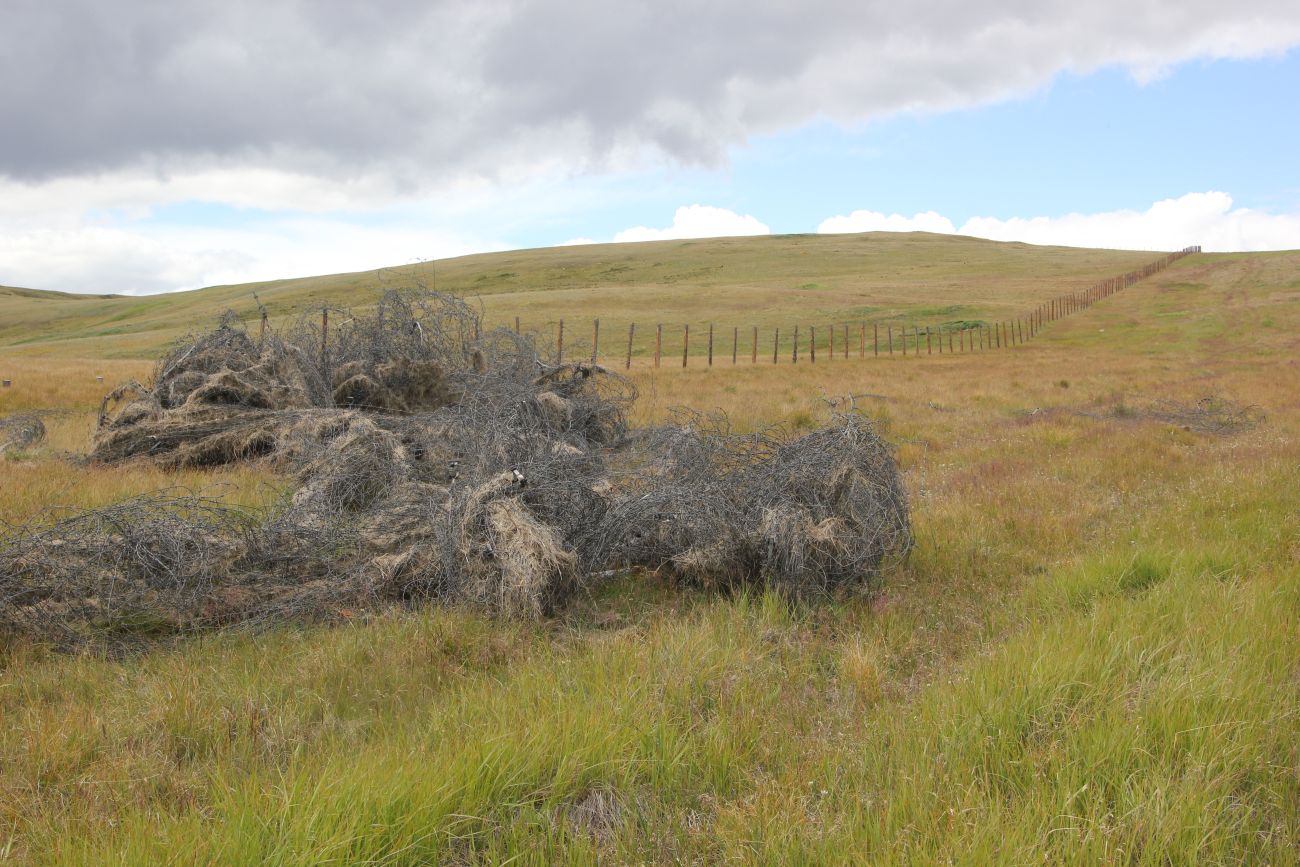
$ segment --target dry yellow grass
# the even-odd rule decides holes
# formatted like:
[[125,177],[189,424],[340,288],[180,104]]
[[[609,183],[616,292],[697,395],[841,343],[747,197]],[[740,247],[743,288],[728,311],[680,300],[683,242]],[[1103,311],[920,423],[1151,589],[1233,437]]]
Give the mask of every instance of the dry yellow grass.
[[[800,609],[773,598],[718,599],[642,577],[611,586],[555,620],[525,627],[450,611],[395,614],[352,627],[214,636],[128,660],[52,656],[37,647],[9,647],[0,667],[0,854],[34,863],[393,863],[727,863],[1296,863],[1300,839],[1300,411],[1300,252],[1246,256],[1198,256],[1049,329],[1027,347],[973,356],[748,365],[634,370],[642,421],[662,419],[673,405],[725,409],[740,426],[815,424],[826,402],[852,394],[898,444],[915,510],[917,547],[909,562],[865,595]],[[0,413],[41,401],[73,410],[50,444],[0,466],[5,515],[17,520],[62,494],[88,505],[175,480],[149,471],[82,468],[59,460],[88,424],[99,394],[71,360],[68,367],[27,367],[24,376],[50,376],[48,396],[5,397]],[[1161,399],[1192,404],[1210,394],[1263,408],[1263,424],[1227,437],[1153,419],[1146,411]],[[565,817],[594,791],[613,792],[609,831],[593,836]],[[186,476],[186,483],[231,482],[233,495],[255,504],[269,477],[250,469]]]
[[1154,253],[1042,247],[924,234],[871,233],[862,235],[796,236],[655,242],[519,251],[473,256],[378,271],[208,288],[192,292],[141,298],[80,297],[0,289],[0,356],[153,358],[168,341],[208,324],[228,308],[250,323],[259,318],[254,292],[277,324],[326,304],[353,308],[372,304],[381,289],[421,285],[478,299],[490,323],[512,327],[517,316],[523,327],[554,341],[558,321],[564,318],[571,352],[590,351],[592,317],[602,319],[602,345],[619,358],[625,350],[628,323],[638,323],[637,355],[649,355],[655,322],[670,326],[665,351],[680,350],[680,326],[689,323],[696,336],[694,354],[703,354],[702,334],[713,321],[730,337],[732,327],[765,329],[762,345],[770,347],[770,327],[782,327],[787,348],[792,327],[869,320],[913,325],[958,320],[1001,320],[1025,311],[1044,300],[1146,264],[1156,258]]

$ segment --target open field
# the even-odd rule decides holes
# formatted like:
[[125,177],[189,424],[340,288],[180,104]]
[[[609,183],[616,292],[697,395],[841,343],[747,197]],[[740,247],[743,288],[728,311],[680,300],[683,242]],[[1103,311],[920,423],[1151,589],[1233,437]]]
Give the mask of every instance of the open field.
[[[661,420],[674,405],[725,409],[740,427],[816,425],[829,399],[851,395],[897,445],[913,505],[917,546],[908,562],[861,595],[793,606],[770,594],[725,599],[647,576],[624,577],[548,622],[505,622],[458,610],[399,612],[338,627],[211,635],[124,659],[61,655],[16,642],[0,650],[0,854],[29,863],[735,863],[1298,864],[1300,833],[1300,253],[1192,256],[1084,312],[1048,326],[1035,341],[1004,353],[688,369],[635,367],[639,421]],[[562,316],[736,322],[900,316],[959,306],[963,318],[993,318],[1151,260],[1152,254],[1053,250],[926,235],[697,241],[521,253],[436,263],[438,287],[481,290],[488,314],[542,324]],[[66,463],[59,452],[84,451],[101,391],[122,378],[148,375],[158,348],[231,302],[251,320],[246,288],[146,299],[39,300],[0,293],[0,373],[16,383],[0,394],[0,415],[26,408],[59,409],[46,445],[0,460],[0,519],[19,522],[50,503],[90,506],[169,484],[223,485],[227,496],[255,506],[273,501],[279,480],[255,467],[180,474]],[[274,315],[357,298],[375,277],[351,275],[258,288]],[[1191,413],[1170,423],[1164,400],[1190,407],[1209,395],[1262,409],[1262,422],[1212,433]]]
[[567,342],[573,349],[590,344],[590,318],[598,315],[610,347],[624,347],[629,321],[638,323],[637,355],[650,351],[654,324],[689,325],[697,335],[712,321],[726,327],[821,325],[836,321],[924,324],[953,320],[995,320],[1023,313],[1043,300],[1148,263],[1156,254],[1005,244],[935,235],[874,233],[859,235],[746,238],[556,248],[474,256],[378,271],[223,287],[144,298],[75,296],[0,289],[0,349],[27,357],[154,358],[164,345],[231,308],[248,323],[258,319],[255,292],[276,323],[330,305],[357,307],[372,303],[381,288],[421,285],[480,299],[488,322],[512,327],[517,316],[525,329],[553,336],[559,319],[568,318]]

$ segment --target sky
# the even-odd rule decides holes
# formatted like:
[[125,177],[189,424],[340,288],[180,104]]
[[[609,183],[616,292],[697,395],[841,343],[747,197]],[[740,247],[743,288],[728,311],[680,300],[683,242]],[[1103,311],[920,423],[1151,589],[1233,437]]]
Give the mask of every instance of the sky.
[[78,292],[144,294],[219,284],[367,269],[476,252],[580,243],[776,233],[924,230],[1034,243],[1167,250],[1194,244],[1222,251],[1300,249],[1300,2],[1200,0],[914,0],[743,0],[371,0],[222,0],[4,0],[0,60],[0,284]]

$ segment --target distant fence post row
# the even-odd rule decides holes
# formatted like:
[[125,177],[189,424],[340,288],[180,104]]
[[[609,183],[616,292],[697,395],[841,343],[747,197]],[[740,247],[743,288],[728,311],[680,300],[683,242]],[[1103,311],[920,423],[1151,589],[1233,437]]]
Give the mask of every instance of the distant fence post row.
[[[1199,244],[1165,256],[1141,268],[1099,282],[1090,287],[1053,298],[1015,318],[993,323],[964,323],[918,326],[860,322],[832,324],[827,332],[826,349],[829,357],[851,358],[850,328],[857,330],[857,358],[967,353],[1015,347],[1035,338],[1045,325],[1088,308],[1093,304],[1159,272],[1185,256],[1201,252]],[[655,369],[664,364],[664,324],[657,323],[651,358]],[[691,359],[691,325],[682,325],[681,367],[688,367]],[[806,358],[815,365],[818,351],[816,325],[807,327]],[[800,325],[794,325],[789,346],[790,362],[797,365],[801,355]],[[621,360],[626,368],[631,368],[637,324],[630,323],[625,351]],[[705,365],[714,366],[715,326],[710,322],[705,343]],[[594,320],[589,357],[593,364],[600,358],[600,322]],[[750,364],[758,363],[760,333],[758,326],[750,326]],[[561,319],[556,330],[556,357],[563,360],[565,351],[565,322]],[[771,364],[780,363],[781,328],[773,328]],[[736,365],[740,356],[739,327],[732,328],[731,364]],[[518,317],[514,326],[519,330]]]
[[[1198,244],[1167,255],[1143,267],[1099,282],[1088,288],[1053,298],[1013,319],[992,323],[965,323],[917,326],[887,324],[871,323],[871,357],[968,353],[1014,347],[1033,339],[1045,325],[1082,310],[1162,270],[1183,257],[1202,251]],[[840,357],[850,358],[850,324],[837,322],[828,329],[827,349],[830,359],[837,357],[836,331],[841,328]],[[664,324],[656,324],[652,365],[659,369],[664,359]],[[321,357],[323,365],[328,357],[329,309],[321,308]],[[593,319],[589,359],[594,365],[600,358],[600,319]],[[565,320],[559,319],[556,331],[555,358],[562,363],[565,356]],[[857,357],[868,358],[867,322],[858,322]],[[682,330],[681,368],[689,367],[691,338],[689,323]],[[811,364],[817,361],[817,326],[808,326],[807,358]],[[789,360],[796,365],[800,359],[800,325],[793,326]],[[637,324],[629,323],[624,366],[631,368]],[[706,365],[714,365],[715,325],[709,323],[706,344]],[[780,363],[781,328],[773,328],[771,364]],[[751,326],[750,363],[758,364],[759,328]],[[737,364],[739,356],[739,327],[733,327],[731,362]],[[514,317],[515,332],[522,333],[519,317]],[[263,309],[263,335],[266,314]]]
[[[891,322],[871,322],[869,342],[866,321],[857,322],[857,357],[951,355],[1016,347],[1035,338],[1046,325],[1079,312],[1165,269],[1183,257],[1202,252],[1199,244],[1165,256],[1140,268],[1046,301],[1023,315],[998,322],[962,322],[940,325],[895,325]],[[851,357],[850,325],[846,322],[829,327],[826,344],[828,357]],[[662,367],[664,359],[663,322],[655,325],[653,367]],[[595,364],[601,355],[601,320],[592,321],[590,361]],[[807,360],[814,365],[819,352],[815,324],[807,327]],[[681,328],[681,367],[690,367],[690,324]],[[637,324],[629,324],[627,350],[621,359],[626,369],[631,367]],[[758,364],[759,330],[757,324],[750,329],[749,364]],[[795,325],[789,347],[791,364],[800,362],[800,326]],[[714,365],[714,324],[710,322],[705,343],[705,365]],[[555,335],[555,356],[564,360],[564,320],[560,320]],[[772,328],[772,365],[780,362],[781,328]],[[732,365],[740,358],[740,328],[732,326]],[[515,331],[520,331],[519,317],[515,318]]]

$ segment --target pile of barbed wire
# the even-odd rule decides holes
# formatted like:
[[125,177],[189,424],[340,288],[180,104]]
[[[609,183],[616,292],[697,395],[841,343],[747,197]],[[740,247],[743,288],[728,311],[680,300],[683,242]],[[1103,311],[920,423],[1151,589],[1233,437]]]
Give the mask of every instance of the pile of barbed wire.
[[710,586],[771,585],[796,594],[825,593],[876,574],[911,548],[907,501],[891,451],[866,420],[854,414],[835,415],[826,428],[794,438],[777,429],[751,434],[733,433],[724,417],[683,413],[668,425],[633,430],[627,420],[636,392],[628,380],[593,363],[561,363],[539,350],[531,336],[484,327],[478,312],[459,298],[430,292],[388,292],[371,313],[336,312],[328,332],[308,319],[254,337],[230,314],[213,331],[182,341],[161,360],[150,385],[130,383],[109,393],[102,405],[91,460],[107,464],[143,459],[169,467],[200,467],[257,459],[290,476],[289,493],[267,513],[256,514],[228,505],[219,497],[172,489],[78,514],[54,511],[0,534],[0,629],[70,642],[92,637],[171,633],[231,624],[318,618],[428,600],[465,603],[510,616],[543,616],[591,582],[626,567],[661,570]]
[[1152,418],[1195,432],[1218,435],[1230,435],[1253,429],[1265,420],[1264,410],[1257,405],[1243,405],[1221,396],[1207,396],[1190,405],[1167,399],[1155,403],[1149,411]]
[[19,452],[41,443],[46,437],[46,428],[39,413],[31,412],[23,412],[0,417],[0,455]]

